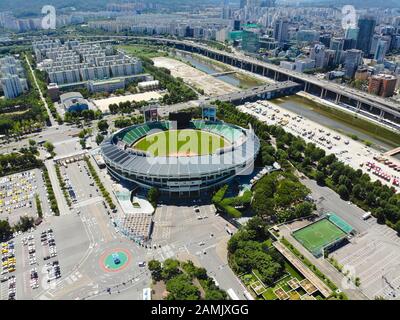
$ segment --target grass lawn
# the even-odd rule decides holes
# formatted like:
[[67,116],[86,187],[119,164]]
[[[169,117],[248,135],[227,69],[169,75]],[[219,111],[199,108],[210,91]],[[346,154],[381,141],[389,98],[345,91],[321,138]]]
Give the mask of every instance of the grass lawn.
[[316,252],[325,246],[345,236],[347,234],[344,232],[334,224],[327,219],[323,219],[319,221],[301,229],[293,233],[294,238],[298,241],[308,250],[312,253]]
[[137,57],[145,57],[150,59],[156,57],[167,56],[167,53],[163,52],[159,52],[157,47],[148,46],[144,45],[124,45],[122,46],[118,46],[118,49],[120,49],[124,51],[129,55],[131,55]]
[[133,145],[133,148],[139,150],[146,151],[155,156],[185,156],[204,155],[214,153],[217,149],[225,147],[230,143],[220,136],[210,133],[204,131],[188,129],[182,130],[171,130],[160,132],[144,137]]
[[300,281],[304,279],[304,278],[291,264],[286,261],[285,262],[285,270],[294,278],[295,278]]
[[276,300],[277,298],[278,297],[274,294],[273,290],[274,289],[270,287],[270,288],[267,289],[262,295],[262,297],[266,300]]

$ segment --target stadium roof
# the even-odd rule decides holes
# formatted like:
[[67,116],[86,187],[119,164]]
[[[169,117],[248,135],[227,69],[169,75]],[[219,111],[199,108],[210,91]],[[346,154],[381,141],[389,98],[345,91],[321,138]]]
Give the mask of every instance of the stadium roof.
[[163,177],[172,177],[197,176],[220,172],[232,169],[240,165],[253,161],[260,148],[260,142],[258,138],[252,130],[241,129],[245,135],[246,139],[243,143],[221,154],[214,154],[198,156],[164,157],[154,157],[143,154],[139,154],[131,149],[124,149],[117,145],[113,139],[117,133],[112,136],[105,139],[101,146],[101,151],[106,162],[112,162],[114,167],[118,167],[125,172],[127,171],[132,174],[140,174],[148,176]]

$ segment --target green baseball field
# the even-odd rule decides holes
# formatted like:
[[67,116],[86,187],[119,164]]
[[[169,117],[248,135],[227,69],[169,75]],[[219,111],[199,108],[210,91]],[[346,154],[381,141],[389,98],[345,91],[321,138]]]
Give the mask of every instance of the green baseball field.
[[132,147],[134,149],[148,152],[154,156],[191,156],[212,154],[218,149],[228,146],[230,143],[221,136],[204,131],[189,129],[185,129],[181,130],[169,130],[149,135],[136,142]]
[[309,251],[315,255],[319,253],[321,249],[330,244],[346,236],[346,233],[338,227],[333,223],[327,219],[323,219],[312,224],[294,232],[293,233],[294,238],[298,241]]

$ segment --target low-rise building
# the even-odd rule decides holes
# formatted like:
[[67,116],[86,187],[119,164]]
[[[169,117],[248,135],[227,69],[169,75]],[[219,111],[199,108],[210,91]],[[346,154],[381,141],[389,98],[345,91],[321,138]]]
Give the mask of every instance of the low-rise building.
[[60,99],[61,103],[66,112],[79,112],[84,110],[88,110],[88,104],[87,100],[84,99],[81,93],[77,92],[71,92],[60,95]]
[[159,81],[157,80],[154,80],[150,81],[146,81],[138,83],[138,87],[140,91],[144,92],[145,91],[150,91],[159,89],[160,85]]

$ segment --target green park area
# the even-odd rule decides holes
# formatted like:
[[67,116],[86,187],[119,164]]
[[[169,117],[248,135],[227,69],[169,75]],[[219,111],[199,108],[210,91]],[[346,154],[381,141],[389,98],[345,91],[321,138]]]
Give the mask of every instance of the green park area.
[[322,299],[314,285],[312,285],[310,281],[306,279],[289,263],[285,260],[284,265],[284,273],[282,277],[274,283],[269,286],[267,286],[260,280],[258,271],[254,270],[249,274],[242,275],[240,278],[250,292],[257,297],[256,300],[309,300]]
[[182,156],[205,155],[214,153],[217,149],[225,147],[229,143],[220,136],[203,131],[190,129],[188,130],[170,130],[156,133],[143,138],[133,145],[133,148],[138,150],[150,152],[154,156]]
[[149,58],[149,59],[157,57],[169,55],[165,52],[159,50],[159,47],[144,45],[124,45],[116,47],[119,49],[130,55],[142,58],[143,57]]

